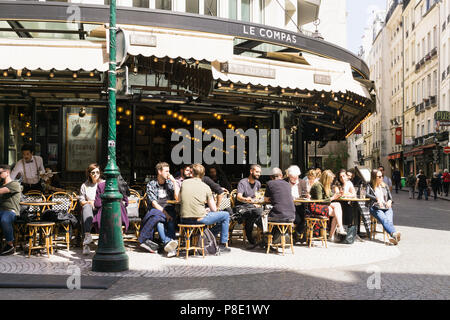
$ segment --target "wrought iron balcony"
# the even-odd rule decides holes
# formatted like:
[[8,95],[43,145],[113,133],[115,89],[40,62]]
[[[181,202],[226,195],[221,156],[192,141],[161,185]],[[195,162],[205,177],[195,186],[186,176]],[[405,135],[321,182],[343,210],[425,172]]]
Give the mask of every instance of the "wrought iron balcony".
[[424,100],[424,104],[426,109],[429,109],[430,105],[430,99],[429,98],[425,98]]
[[432,96],[430,96],[430,106],[436,105],[437,99],[436,100],[436,95]]
[[444,80],[446,76],[446,73],[445,69],[442,73],[442,80]]
[[425,111],[424,104],[423,102],[419,104],[419,110],[420,112],[424,112]]
[[432,57],[436,55],[437,55],[437,47],[435,47],[430,51],[432,52],[430,52]]

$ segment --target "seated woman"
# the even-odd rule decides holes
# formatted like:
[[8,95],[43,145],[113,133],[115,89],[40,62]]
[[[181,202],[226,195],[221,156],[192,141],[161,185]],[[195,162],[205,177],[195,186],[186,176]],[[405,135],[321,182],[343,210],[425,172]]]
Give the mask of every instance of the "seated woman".
[[306,179],[306,188],[307,192],[306,197],[309,198],[310,198],[310,190],[313,184],[319,180],[316,177],[316,171],[312,169],[311,169],[307,172]]
[[389,188],[383,181],[383,173],[375,168],[371,173],[371,179],[370,183],[367,187],[366,192],[366,197],[370,199],[369,206],[369,210],[371,215],[375,217],[383,226],[386,231],[391,237],[389,240],[392,243],[396,245],[400,240],[401,233],[396,231],[393,222],[392,197]]
[[89,245],[92,241],[91,231],[94,215],[97,211],[94,205],[98,183],[105,182],[101,177],[101,173],[99,165],[95,163],[91,163],[86,170],[87,180],[81,185],[79,198],[79,202],[82,207],[82,215],[84,235],[83,246],[83,254],[89,254],[90,252]]
[[[120,201],[121,217],[121,225],[125,225],[125,233],[128,229],[129,225],[129,221],[127,212],[126,208],[128,205],[128,197],[130,194],[129,188],[126,182],[120,174],[117,178],[119,192],[122,194],[122,200]],[[103,182],[98,183],[94,205],[97,210],[97,212],[94,217],[93,221],[93,225],[98,232],[100,229],[101,218],[102,208],[102,201],[101,196],[105,191],[106,185],[106,181],[101,181]]]
[[335,193],[339,193],[342,191],[344,197],[356,197],[356,190],[354,187],[353,183],[351,182],[345,169],[341,169],[339,172],[338,176],[338,180],[335,187]]
[[334,178],[335,177],[331,170],[325,170],[321,175],[320,179],[315,183],[311,186],[310,195],[312,200],[323,200],[326,202],[330,202],[330,205],[317,203],[317,204],[310,204],[310,210],[312,214],[320,214],[328,217],[334,217],[331,224],[330,235],[330,240],[333,241],[335,232],[342,235],[346,235],[342,222],[342,211],[341,204],[337,202],[332,202],[334,200],[339,198],[344,194],[340,193],[335,193],[333,196],[331,190],[331,185]]

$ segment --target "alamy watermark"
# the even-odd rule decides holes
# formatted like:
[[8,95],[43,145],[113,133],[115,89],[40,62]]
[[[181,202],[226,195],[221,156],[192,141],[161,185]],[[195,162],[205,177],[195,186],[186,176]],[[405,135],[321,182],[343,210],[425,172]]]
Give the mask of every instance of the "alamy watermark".
[[[247,155],[248,153],[248,164],[258,164],[262,166],[261,175],[270,175],[272,168],[279,167],[280,141],[280,134],[279,129],[258,129],[250,128],[245,131],[242,129],[226,129],[225,138],[220,130],[214,128],[205,130],[202,126],[202,121],[194,121],[194,136],[186,129],[177,129],[172,132],[171,141],[181,141],[172,148],[171,157],[172,162],[177,165],[184,163],[188,164],[193,163],[204,163],[208,165],[217,164],[246,164]],[[203,141],[210,141],[212,142],[203,149]],[[268,138],[270,135],[270,153],[268,153]],[[248,150],[246,150],[246,136],[248,139]]]
[[75,289],[80,290],[81,288],[81,270],[78,266],[70,265],[67,270],[69,275],[70,275],[67,280],[66,283],[68,289],[73,290]]
[[366,273],[371,273],[367,280],[367,288],[370,290],[379,289],[377,290],[381,289],[381,272],[379,267],[375,265],[371,266],[370,266],[366,269]]

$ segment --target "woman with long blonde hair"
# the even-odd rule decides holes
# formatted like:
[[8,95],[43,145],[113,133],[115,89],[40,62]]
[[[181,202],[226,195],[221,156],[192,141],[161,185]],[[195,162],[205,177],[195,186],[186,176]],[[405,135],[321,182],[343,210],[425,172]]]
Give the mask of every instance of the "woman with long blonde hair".
[[325,170],[321,175],[319,181],[313,184],[310,191],[311,199],[314,200],[322,200],[325,202],[331,202],[329,205],[319,205],[315,204],[315,207],[319,207],[327,216],[334,217],[332,220],[330,232],[330,239],[333,240],[335,232],[342,235],[346,235],[342,222],[342,208],[339,202],[332,202],[332,201],[337,199],[341,197],[343,193],[335,193],[333,196],[331,190],[331,185],[335,177],[335,176],[331,170]]

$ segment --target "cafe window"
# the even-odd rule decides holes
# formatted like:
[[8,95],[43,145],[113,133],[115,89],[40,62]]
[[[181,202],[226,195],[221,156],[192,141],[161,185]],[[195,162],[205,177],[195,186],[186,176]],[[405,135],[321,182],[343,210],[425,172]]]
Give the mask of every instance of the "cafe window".
[[133,0],[133,7],[149,8],[149,0]]
[[172,0],[155,0],[155,8],[157,9],[168,10],[172,10]]
[[186,0],[186,12],[189,13],[199,14],[199,0]]
[[228,2],[229,8],[229,18],[232,19],[237,19],[237,0],[229,0],[229,4]]
[[241,0],[241,20],[244,21],[251,21],[251,0]]
[[217,16],[217,0],[204,0],[204,14],[207,15],[213,16]]

